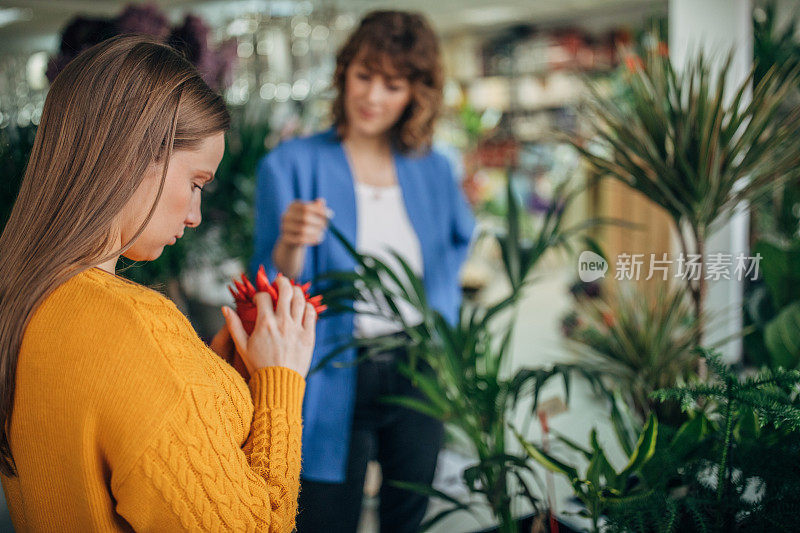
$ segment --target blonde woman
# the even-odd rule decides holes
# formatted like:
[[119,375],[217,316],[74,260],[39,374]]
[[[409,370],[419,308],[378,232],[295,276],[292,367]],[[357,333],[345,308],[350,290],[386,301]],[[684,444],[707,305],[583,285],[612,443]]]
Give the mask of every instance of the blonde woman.
[[195,530],[234,531],[291,531],[294,526],[300,467],[301,404],[314,341],[315,313],[300,291],[282,283],[275,312],[267,294],[257,294],[258,322],[249,338],[233,311],[224,308],[227,325],[211,345],[226,356],[231,337],[251,376],[249,383],[199,339],[185,317],[162,295],[114,275],[118,256],[151,261],[200,221],[201,192],[221,161],[229,117],[221,98],[210,90],[192,66],[171,48],[139,37],[119,37],[104,42],[84,52],[65,68],[51,86],[19,196],[0,240],[0,410],[4,427],[0,436],[0,473],[11,516],[17,531],[166,531]]

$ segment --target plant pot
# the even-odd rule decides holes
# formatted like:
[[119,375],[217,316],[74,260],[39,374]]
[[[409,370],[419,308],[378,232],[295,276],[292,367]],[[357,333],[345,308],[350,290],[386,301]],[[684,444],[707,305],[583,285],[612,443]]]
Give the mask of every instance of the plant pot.
[[[516,519],[518,533],[530,533],[537,515],[535,514],[529,514]],[[583,531],[567,524],[562,518],[556,518],[559,533],[579,533]],[[476,533],[499,533],[499,526],[473,532]]]

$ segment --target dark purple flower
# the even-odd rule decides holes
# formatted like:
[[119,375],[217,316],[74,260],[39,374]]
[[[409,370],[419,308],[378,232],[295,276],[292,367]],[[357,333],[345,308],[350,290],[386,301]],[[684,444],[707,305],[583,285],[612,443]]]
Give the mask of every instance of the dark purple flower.
[[236,38],[231,38],[221,43],[214,55],[215,66],[214,73],[215,84],[210,85],[219,90],[229,87],[233,81],[234,68],[238,60],[237,50],[238,44]]
[[75,57],[82,51],[106,39],[116,35],[117,29],[115,22],[107,19],[81,17],[79,16],[72,19],[62,32],[61,41],[58,55],[50,59],[46,73],[47,78],[51,83],[62,69]]
[[115,22],[109,19],[95,18],[90,18],[78,16],[74,18],[65,28],[62,33],[60,47],[61,54],[68,55],[76,56],[81,51],[94,45],[117,34],[118,32]]
[[113,36],[124,33],[139,33],[153,36],[157,40],[166,42],[181,52],[198,70],[206,82],[214,89],[220,90],[230,85],[237,57],[236,52],[237,44],[235,39],[223,42],[217,50],[210,48],[209,43],[210,29],[200,17],[187,14],[181,26],[171,29],[168,18],[162,13],[156,5],[151,3],[143,5],[137,4],[129,4],[118,18],[112,19],[97,19],[82,17],[75,17],[63,31],[59,54],[50,58],[46,74],[51,83],[66,65],[83,50]]
[[209,60],[209,29],[205,23],[200,17],[193,15],[186,15],[182,25],[173,29],[168,39],[168,43],[176,49],[182,52],[186,58],[196,66],[202,72],[205,65]]
[[580,281],[576,281],[569,289],[570,293],[577,299],[585,298],[592,299],[600,297],[602,292],[602,287],[599,281],[586,282]]
[[576,332],[581,325],[580,319],[576,311],[573,310],[563,317],[561,321],[561,332],[564,337],[569,338],[573,338]]
[[551,203],[535,192],[532,192],[529,197],[528,204],[528,208],[533,212],[539,213],[543,213],[548,211],[550,207]]
[[534,190],[531,194],[527,203],[530,210],[535,213],[541,213],[554,212],[559,214],[565,209],[565,203],[563,199],[548,200],[537,194]]
[[54,56],[49,59],[46,71],[46,76],[51,84],[56,77],[63,69],[74,57],[73,55],[67,56],[60,52],[58,55]]
[[170,24],[168,19],[164,13],[162,13],[156,5],[152,3],[146,4],[129,4],[117,19],[117,24],[119,29],[119,33],[139,33],[153,36],[160,40],[165,40],[170,33]]
[[216,90],[220,90],[230,85],[233,80],[233,71],[237,58],[237,43],[235,39],[230,39],[222,43],[216,51],[209,46],[210,29],[202,19],[194,15],[187,15],[182,25],[174,29],[167,40],[169,44],[183,53],[186,58],[195,65],[208,85]]

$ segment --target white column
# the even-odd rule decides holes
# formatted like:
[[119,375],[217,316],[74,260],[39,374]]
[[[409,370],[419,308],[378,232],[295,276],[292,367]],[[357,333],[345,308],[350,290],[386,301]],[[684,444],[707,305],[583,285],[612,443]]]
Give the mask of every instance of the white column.
[[[721,65],[730,51],[735,54],[726,82],[734,88],[745,79],[751,69],[753,52],[752,0],[669,0],[669,40],[670,56],[677,69],[681,69],[687,61],[701,51],[716,65]],[[709,315],[704,342],[706,346],[718,341],[738,334],[742,327],[743,281],[730,280],[709,281],[705,308]],[[748,254],[749,212],[741,205],[736,215],[707,240],[704,262],[714,253],[730,254],[735,258],[740,253]],[[741,339],[736,339],[721,346],[720,351],[727,361],[737,361],[741,356],[742,344]]]

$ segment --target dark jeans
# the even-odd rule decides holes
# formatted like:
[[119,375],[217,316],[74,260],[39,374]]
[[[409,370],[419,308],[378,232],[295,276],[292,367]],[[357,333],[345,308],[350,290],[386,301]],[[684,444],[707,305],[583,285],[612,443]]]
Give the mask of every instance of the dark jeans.
[[405,356],[402,350],[393,354],[382,354],[376,359],[368,359],[358,365],[355,409],[345,482],[341,483],[329,483],[301,479],[297,533],[356,533],[363,500],[363,488],[368,460],[377,459],[381,466],[383,482],[380,491],[379,513],[381,533],[410,533],[418,531],[428,504],[427,497],[391,486],[387,481],[394,480],[428,484],[432,482],[438,453],[443,439],[443,424],[439,421],[412,410],[381,402],[379,398],[389,395],[401,395],[421,398],[422,394],[403,376],[396,370],[394,359]]

